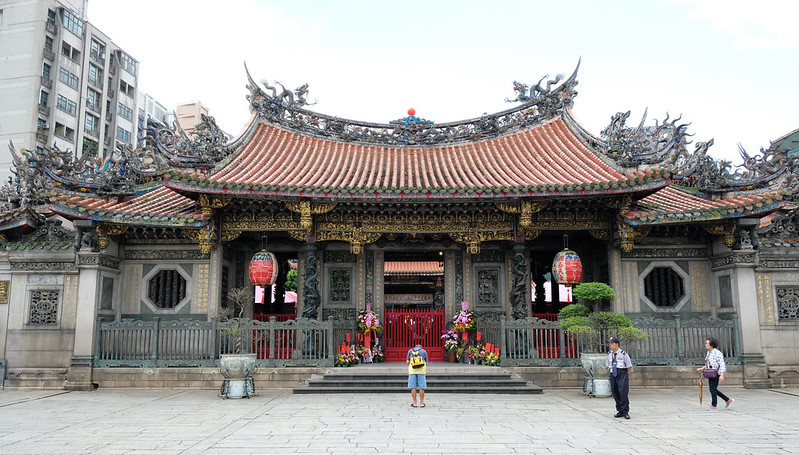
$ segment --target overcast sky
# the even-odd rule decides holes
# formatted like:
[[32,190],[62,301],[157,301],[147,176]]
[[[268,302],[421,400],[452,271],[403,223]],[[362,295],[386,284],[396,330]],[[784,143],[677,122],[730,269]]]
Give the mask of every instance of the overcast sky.
[[200,100],[223,129],[237,136],[249,118],[244,61],[255,80],[276,80],[293,89],[307,82],[311,88],[307,99],[319,101],[311,110],[340,117],[383,123],[406,116],[407,108],[414,107],[418,116],[440,123],[471,118],[511,107],[504,100],[513,96],[512,82],[536,83],[544,74],[571,73],[582,57],[574,113],[578,121],[597,136],[615,112],[632,110],[628,124],[637,124],[648,106],[648,122],[681,115],[695,141],[716,140],[710,155],[739,164],[738,143],[752,153],[799,127],[799,26],[799,2],[766,0],[546,1],[391,1],[123,0],[88,0],[88,19],[140,62],[139,88],[172,110],[180,102]]

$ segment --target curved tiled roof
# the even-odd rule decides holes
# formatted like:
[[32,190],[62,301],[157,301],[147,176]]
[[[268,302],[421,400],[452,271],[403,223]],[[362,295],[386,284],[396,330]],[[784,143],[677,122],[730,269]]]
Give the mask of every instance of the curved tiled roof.
[[432,276],[444,275],[443,263],[436,261],[386,261],[384,264],[384,275],[401,276],[417,275]]
[[78,218],[99,220],[124,223],[141,222],[156,226],[200,226],[204,220],[204,216],[197,207],[194,201],[165,187],[161,186],[148,192],[127,200],[120,201],[115,198],[110,199],[85,196],[72,196],[61,194],[53,194],[50,198],[51,209],[55,212]]
[[627,212],[624,216],[629,225],[680,223],[692,221],[702,221],[726,218],[733,218],[770,212],[782,205],[782,201],[787,194],[781,193],[751,194],[744,194],[729,196],[714,200],[710,200],[695,196],[675,186],[668,186],[637,202],[637,207]]
[[541,125],[519,132],[486,140],[432,147],[413,146],[397,147],[340,142],[295,132],[263,122],[254,131],[252,137],[211,175],[194,172],[173,171],[165,173],[165,185],[181,192],[251,196],[255,195],[344,199],[404,198],[429,199],[513,197],[542,197],[622,193],[662,187],[669,184],[666,169],[642,170],[626,175],[604,160],[572,131],[565,120],[560,117]]

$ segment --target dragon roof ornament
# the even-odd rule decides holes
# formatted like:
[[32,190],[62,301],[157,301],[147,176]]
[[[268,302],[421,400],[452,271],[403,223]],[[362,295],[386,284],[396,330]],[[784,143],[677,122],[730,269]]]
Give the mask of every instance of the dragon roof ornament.
[[576,78],[579,62],[573,74],[564,81],[562,75],[547,82],[545,87],[540,86],[546,76],[531,87],[514,81],[515,99],[505,101],[520,102],[518,106],[501,112],[463,121],[438,124],[426,121],[396,121],[385,124],[347,120],[306,110],[307,83],[293,91],[285,89],[282,84],[276,82],[282,89],[279,94],[275,87],[263,82],[263,88],[253,80],[245,64],[248,80],[250,109],[258,114],[260,118],[296,131],[327,139],[387,146],[428,146],[458,143],[477,140],[525,129],[554,117],[573,106],[573,100],[577,93],[574,89],[578,82]]
[[689,152],[687,146],[691,143],[688,139],[687,124],[678,124],[681,116],[669,122],[669,116],[661,123],[655,120],[655,126],[645,126],[646,112],[637,127],[626,126],[630,111],[614,114],[610,123],[600,134],[606,142],[606,154],[620,165],[626,167],[652,166],[667,167],[672,173],[672,180],[680,186],[694,188],[705,193],[721,193],[731,191],[786,188],[799,189],[799,156],[789,156],[788,152],[773,145],[767,151],[761,148],[760,155],[750,156],[742,147],[739,151],[743,161],[742,165],[733,166],[729,161],[714,159],[707,151],[714,143],[713,139],[695,144],[693,152]]

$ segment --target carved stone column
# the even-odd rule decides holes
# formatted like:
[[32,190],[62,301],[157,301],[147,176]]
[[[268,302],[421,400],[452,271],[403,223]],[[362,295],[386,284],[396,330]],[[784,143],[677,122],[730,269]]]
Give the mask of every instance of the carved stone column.
[[66,376],[65,390],[93,391],[92,381],[93,365],[93,352],[97,328],[96,321],[100,298],[100,284],[101,278],[100,264],[101,254],[93,252],[79,252],[77,256],[79,265],[78,292],[75,326],[75,335],[73,349],[73,355]]
[[529,291],[526,278],[529,274],[528,260],[525,254],[526,249],[523,243],[514,243],[512,250],[513,254],[512,259],[512,285],[511,296],[512,314],[514,319],[522,319],[530,316],[530,311],[528,301]]
[[306,254],[304,266],[304,275],[303,286],[304,302],[303,317],[313,319],[317,319],[320,303],[320,298],[318,278],[319,272],[317,265],[317,246],[315,242],[306,243]]

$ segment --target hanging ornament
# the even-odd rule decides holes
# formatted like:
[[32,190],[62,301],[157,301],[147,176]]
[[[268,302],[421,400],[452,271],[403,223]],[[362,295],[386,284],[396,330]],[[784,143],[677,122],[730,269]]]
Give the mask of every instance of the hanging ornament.
[[254,254],[249,265],[249,275],[253,285],[264,286],[270,286],[275,283],[279,272],[277,258],[272,252],[266,251],[266,239],[264,236],[264,245],[262,250]]
[[552,268],[553,277],[557,283],[569,286],[575,285],[580,282],[582,275],[582,266],[581,261],[576,252],[568,248],[568,236],[564,234],[564,249],[557,253],[553,261]]

